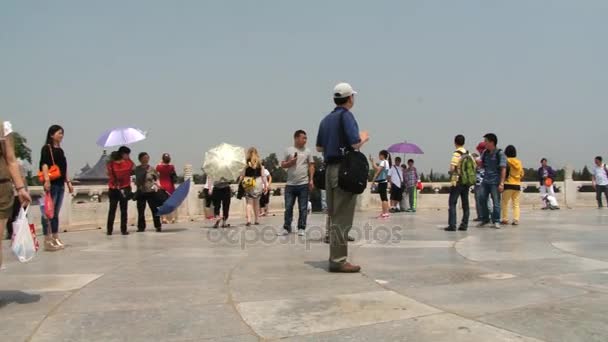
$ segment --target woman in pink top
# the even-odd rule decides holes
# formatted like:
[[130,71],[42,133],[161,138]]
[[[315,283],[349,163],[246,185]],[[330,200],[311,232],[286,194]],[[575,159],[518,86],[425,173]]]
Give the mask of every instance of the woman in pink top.
[[[156,166],[156,170],[159,175],[160,187],[164,190],[171,195],[175,190],[175,184],[177,181],[177,176],[175,168],[171,163],[171,156],[167,153],[162,154],[162,162]],[[163,224],[167,224],[170,219],[171,223],[175,223],[176,219],[176,212],[174,212],[169,215],[163,216],[162,221]]]

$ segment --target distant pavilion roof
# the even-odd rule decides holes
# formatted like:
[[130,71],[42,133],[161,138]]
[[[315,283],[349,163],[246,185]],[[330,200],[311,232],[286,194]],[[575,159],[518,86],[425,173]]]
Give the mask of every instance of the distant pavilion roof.
[[107,171],[106,164],[107,166],[108,156],[105,150],[102,155],[96,164],[92,168],[88,164],[82,168],[80,173],[74,177],[74,180],[79,181],[106,181],[110,178],[107,175]]

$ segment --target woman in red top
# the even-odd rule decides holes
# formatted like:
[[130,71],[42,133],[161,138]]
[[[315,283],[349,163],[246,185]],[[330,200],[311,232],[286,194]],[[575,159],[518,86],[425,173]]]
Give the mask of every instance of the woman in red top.
[[[162,154],[162,162],[156,166],[156,170],[159,175],[160,187],[164,190],[170,195],[175,191],[175,185],[177,178],[175,167],[171,163],[171,156],[167,153]],[[170,214],[162,217],[162,223],[167,224],[170,219],[171,223],[175,223],[176,219],[176,211]]]
[[128,235],[127,227],[128,211],[128,201],[132,198],[131,177],[133,173],[134,165],[130,158],[130,154],[131,150],[127,147],[123,146],[118,151],[111,153],[111,159],[107,165],[107,173],[109,177],[109,198],[110,202],[107,225],[107,235],[112,235],[115,218],[118,204],[120,204],[121,216],[121,231],[122,235]]

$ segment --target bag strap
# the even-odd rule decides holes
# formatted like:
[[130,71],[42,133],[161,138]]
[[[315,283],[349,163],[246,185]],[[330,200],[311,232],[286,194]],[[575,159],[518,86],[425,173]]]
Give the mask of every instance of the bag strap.
[[339,107],[340,109],[340,124],[341,128],[340,133],[340,140],[344,143],[345,147],[345,151],[355,151],[352,147],[348,142],[345,129],[344,120],[344,113],[348,110],[343,107]]
[[401,183],[403,183],[403,180],[400,174],[397,166],[395,165],[393,166],[397,172],[398,177],[399,177]]
[[54,158],[53,150],[51,145],[50,144],[46,145],[49,147],[50,156],[54,167],[55,164],[56,165]]

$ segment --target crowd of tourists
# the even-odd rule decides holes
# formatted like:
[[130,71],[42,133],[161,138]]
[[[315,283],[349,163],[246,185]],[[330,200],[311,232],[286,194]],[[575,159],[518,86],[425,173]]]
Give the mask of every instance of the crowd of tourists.
[[[316,170],[312,151],[307,147],[308,135],[304,130],[298,130],[293,134],[294,143],[285,150],[280,166],[287,170],[287,182],[284,190],[285,204],[283,228],[277,235],[288,235],[296,230],[300,236],[305,236],[311,191],[316,187],[321,190],[324,209],[327,215],[325,241],[330,244],[329,271],[334,272],[358,272],[360,267],[348,262],[348,242],[354,240],[348,235],[353,223],[357,196],[366,190],[371,165],[373,173],[373,189],[380,195],[381,209],[378,219],[388,219],[392,213],[403,212],[416,213],[418,192],[422,186],[413,158],[403,164],[400,156],[394,157],[386,150],[379,151],[377,162],[372,156],[366,157],[359,150],[371,139],[366,131],[361,131],[351,110],[355,104],[355,92],[350,84],[340,82],[332,92],[335,109],[325,116],[319,126],[315,149],[323,155],[323,167]],[[498,147],[498,136],[488,132],[473,154],[465,148],[465,136],[457,135],[454,139],[455,150],[450,161],[450,187],[447,231],[468,231],[470,214],[469,193],[474,191],[478,226],[500,228],[505,224],[519,225],[521,184],[524,176],[523,163],[518,159],[516,147],[510,144],[503,150]],[[161,232],[163,224],[176,222],[175,214],[161,217],[157,213],[157,207],[175,191],[177,175],[169,154],[163,154],[157,166],[152,166],[150,155],[144,151],[137,155],[138,164],[131,160],[131,148],[124,146],[111,153],[107,166],[109,207],[105,234],[112,235],[117,211],[120,210],[120,229],[122,235],[128,235],[128,203],[132,200],[137,202],[137,232],[146,231],[146,207],[149,207],[156,231]],[[39,177],[45,192],[45,200],[41,202],[44,249],[52,252],[66,247],[59,236],[59,216],[66,188],[70,194],[75,190],[68,174],[67,156],[62,147],[65,130],[56,124],[49,128],[40,154]],[[0,231],[15,218],[14,208],[30,205],[31,200],[14,150],[11,124],[5,121],[2,126],[0,169]],[[264,166],[256,148],[250,147],[246,154],[246,165],[237,180],[238,186],[237,198],[246,200],[246,226],[260,225],[260,218],[268,214],[272,176]],[[232,192],[230,179],[208,177],[203,191],[207,209],[213,206],[213,228],[228,228]],[[543,209],[559,210],[554,187],[556,171],[547,164],[547,159],[543,157],[538,173]],[[593,170],[593,186],[596,190],[598,207],[603,207],[602,193],[608,202],[608,169],[599,155]],[[463,213],[461,221],[457,223],[457,203],[460,198]],[[299,215],[294,227],[294,210],[296,202]],[[52,213],[45,209],[45,204],[53,207]],[[136,189],[130,188],[134,179]]]

